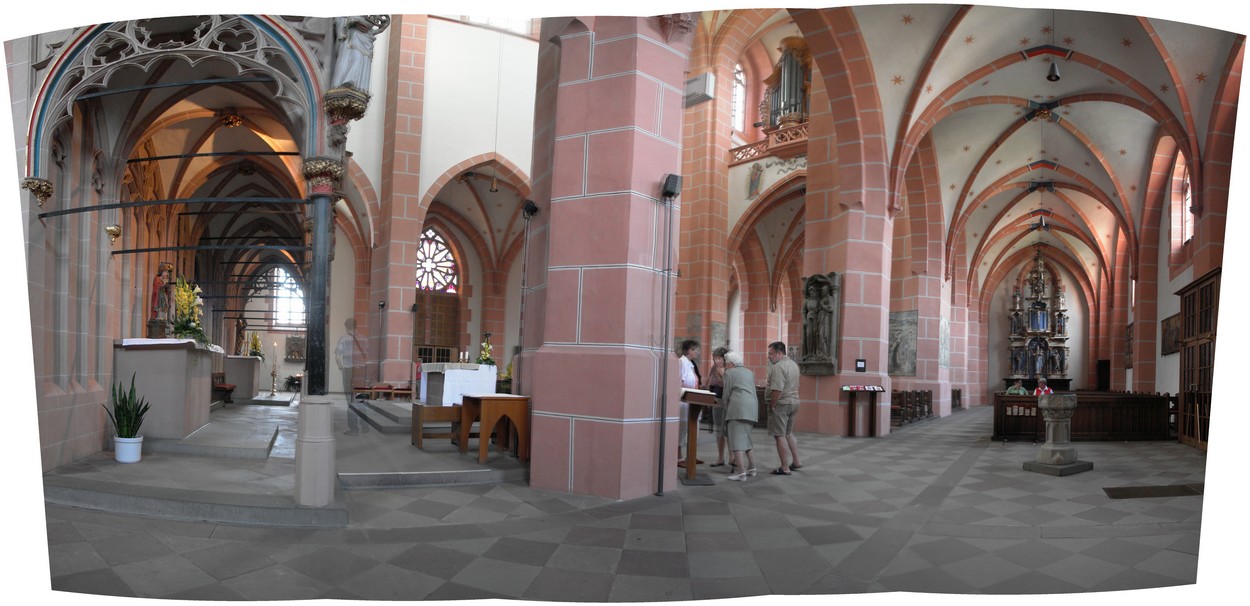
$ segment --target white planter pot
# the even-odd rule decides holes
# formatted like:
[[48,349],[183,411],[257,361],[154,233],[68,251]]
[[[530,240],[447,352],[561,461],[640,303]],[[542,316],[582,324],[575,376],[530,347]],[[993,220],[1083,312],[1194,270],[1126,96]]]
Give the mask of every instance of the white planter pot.
[[114,436],[114,448],[115,460],[120,463],[132,463],[139,462],[141,457],[143,437],[141,435],[133,438],[125,438]]

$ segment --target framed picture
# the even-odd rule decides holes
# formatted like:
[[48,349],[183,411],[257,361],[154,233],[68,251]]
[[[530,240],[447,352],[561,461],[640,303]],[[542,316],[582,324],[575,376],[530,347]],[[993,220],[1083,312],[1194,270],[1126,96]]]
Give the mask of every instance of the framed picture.
[[287,336],[285,344],[285,361],[304,361],[305,357],[306,338],[302,336]]
[[1165,356],[1179,352],[1181,332],[1180,314],[1178,313],[1161,320],[1160,356]]

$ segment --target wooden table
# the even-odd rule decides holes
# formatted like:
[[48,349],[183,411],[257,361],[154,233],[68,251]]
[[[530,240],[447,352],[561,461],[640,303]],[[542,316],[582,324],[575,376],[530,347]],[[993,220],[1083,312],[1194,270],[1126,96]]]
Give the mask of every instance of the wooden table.
[[686,468],[686,480],[695,480],[697,465],[698,419],[701,408],[711,409],[720,407],[715,394],[709,391],[683,388],[680,400],[688,405]]
[[[461,453],[467,453],[470,428],[475,420],[479,421],[479,463],[485,463],[489,448],[489,437],[500,420],[507,419],[516,427],[518,436],[518,458],[523,461],[529,460],[530,414],[528,396],[505,394],[484,394],[480,395],[463,395],[461,408],[459,446]],[[505,442],[501,435],[501,443]]]

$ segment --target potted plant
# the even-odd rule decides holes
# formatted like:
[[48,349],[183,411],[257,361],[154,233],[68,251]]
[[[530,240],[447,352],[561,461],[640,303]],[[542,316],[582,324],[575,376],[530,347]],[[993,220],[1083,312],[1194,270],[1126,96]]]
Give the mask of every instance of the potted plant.
[[142,436],[139,431],[150,405],[144,398],[137,395],[135,385],[135,374],[132,375],[129,391],[125,391],[120,382],[114,383],[112,391],[113,409],[104,408],[115,428],[114,446],[115,460],[121,463],[134,463],[140,460],[142,449]]

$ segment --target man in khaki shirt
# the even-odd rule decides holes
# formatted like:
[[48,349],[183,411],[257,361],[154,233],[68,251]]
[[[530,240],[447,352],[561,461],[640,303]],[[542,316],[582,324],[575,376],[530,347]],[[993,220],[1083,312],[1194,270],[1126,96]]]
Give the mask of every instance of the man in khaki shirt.
[[768,432],[776,440],[776,446],[781,465],[769,473],[776,475],[790,475],[791,470],[796,470],[802,467],[797,450],[797,441],[793,434],[794,419],[799,408],[798,385],[800,372],[796,363],[786,355],[786,343],[779,341],[770,344],[768,348],[768,358],[771,364],[768,370],[769,405]]

